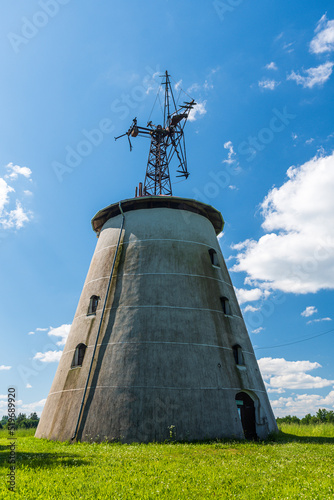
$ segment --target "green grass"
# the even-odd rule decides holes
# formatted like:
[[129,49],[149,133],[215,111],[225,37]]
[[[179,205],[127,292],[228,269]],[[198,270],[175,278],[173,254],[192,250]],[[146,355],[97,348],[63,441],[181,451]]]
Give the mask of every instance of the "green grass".
[[[204,443],[131,444],[105,443],[97,444],[83,443],[71,444],[35,439],[31,430],[17,432],[17,462],[15,499],[139,499],[169,498],[174,500],[185,499],[290,499],[328,500],[334,498],[334,425],[326,424],[317,426],[283,425],[279,434],[270,441],[257,443],[232,441]],[[0,498],[10,498],[5,482],[8,471],[7,431],[0,431],[1,475]]]

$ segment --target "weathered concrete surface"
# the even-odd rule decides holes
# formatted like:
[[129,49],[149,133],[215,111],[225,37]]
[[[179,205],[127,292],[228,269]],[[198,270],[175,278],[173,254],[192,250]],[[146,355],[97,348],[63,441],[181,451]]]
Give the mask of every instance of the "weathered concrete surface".
[[[260,438],[265,438],[269,432],[278,430],[235,294],[216,236],[217,230],[206,216],[176,208],[159,207],[159,198],[154,198],[151,208],[142,208],[133,200],[133,208],[125,212],[125,223],[103,324],[100,335],[78,434],[80,440],[118,439],[125,442],[138,441],[144,442],[166,440],[169,436],[169,426],[175,426],[176,439],[198,439],[231,437],[240,438],[244,436],[235,400],[236,394],[241,391],[248,393],[255,403],[256,431]],[[72,437],[76,424],[83,392],[87,377],[112,263],[121,225],[122,215],[115,215],[104,223],[88,273],[69,336],[36,433],[37,437],[66,440]],[[80,343],[86,344],[87,348],[82,367],[70,369],[75,348]],[[236,343],[242,347],[246,367],[237,366],[231,349]],[[91,295],[101,296],[96,316],[86,316]],[[229,299],[231,316],[224,315],[220,299],[223,295]],[[211,248],[217,251],[220,267],[212,266],[209,254]]]

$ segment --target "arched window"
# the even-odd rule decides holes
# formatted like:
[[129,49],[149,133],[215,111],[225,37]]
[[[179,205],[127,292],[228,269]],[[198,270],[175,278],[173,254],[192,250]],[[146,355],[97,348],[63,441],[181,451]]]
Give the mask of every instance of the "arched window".
[[95,295],[91,296],[88,310],[87,315],[95,315],[97,310],[98,304],[100,297],[99,297]]
[[245,364],[244,361],[244,359],[242,351],[241,346],[237,344],[232,347],[234,358],[237,365],[242,366]]
[[220,267],[220,264],[219,264],[217,252],[213,249],[212,248],[208,250],[211,262],[212,265],[216,267]]
[[86,345],[82,343],[81,343],[76,347],[72,362],[72,367],[75,367],[82,366],[83,361],[86,349]]
[[227,297],[220,297],[222,308],[225,315],[231,315],[231,311],[229,301]]

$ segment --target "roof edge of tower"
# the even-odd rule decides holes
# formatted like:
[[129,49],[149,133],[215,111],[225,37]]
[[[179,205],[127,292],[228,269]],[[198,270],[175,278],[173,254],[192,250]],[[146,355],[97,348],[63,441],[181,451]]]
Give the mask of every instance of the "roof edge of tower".
[[[205,204],[196,200],[171,196],[143,196],[145,197],[140,197],[123,200],[120,202],[123,212],[142,209],[161,208],[167,208],[183,210],[196,213],[205,217],[211,222],[217,235],[223,230],[224,224],[223,218],[220,212],[210,205]],[[105,222],[121,213],[119,203],[114,203],[101,210],[93,217],[91,222],[93,230],[99,235]]]

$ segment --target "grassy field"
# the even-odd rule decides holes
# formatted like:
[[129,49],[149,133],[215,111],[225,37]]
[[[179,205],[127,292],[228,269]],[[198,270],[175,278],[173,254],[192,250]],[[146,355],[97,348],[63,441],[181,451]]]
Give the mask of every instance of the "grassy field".
[[7,431],[0,431],[1,475],[0,498],[32,499],[148,499],[165,498],[176,499],[311,499],[328,500],[334,498],[334,424],[312,426],[282,425],[280,433],[271,442],[250,442],[172,443],[143,445],[137,444],[125,445],[114,443],[91,444],[87,443],[71,444],[35,439],[31,431],[17,431],[16,489],[14,493],[9,493],[6,484],[6,475],[9,471]]

